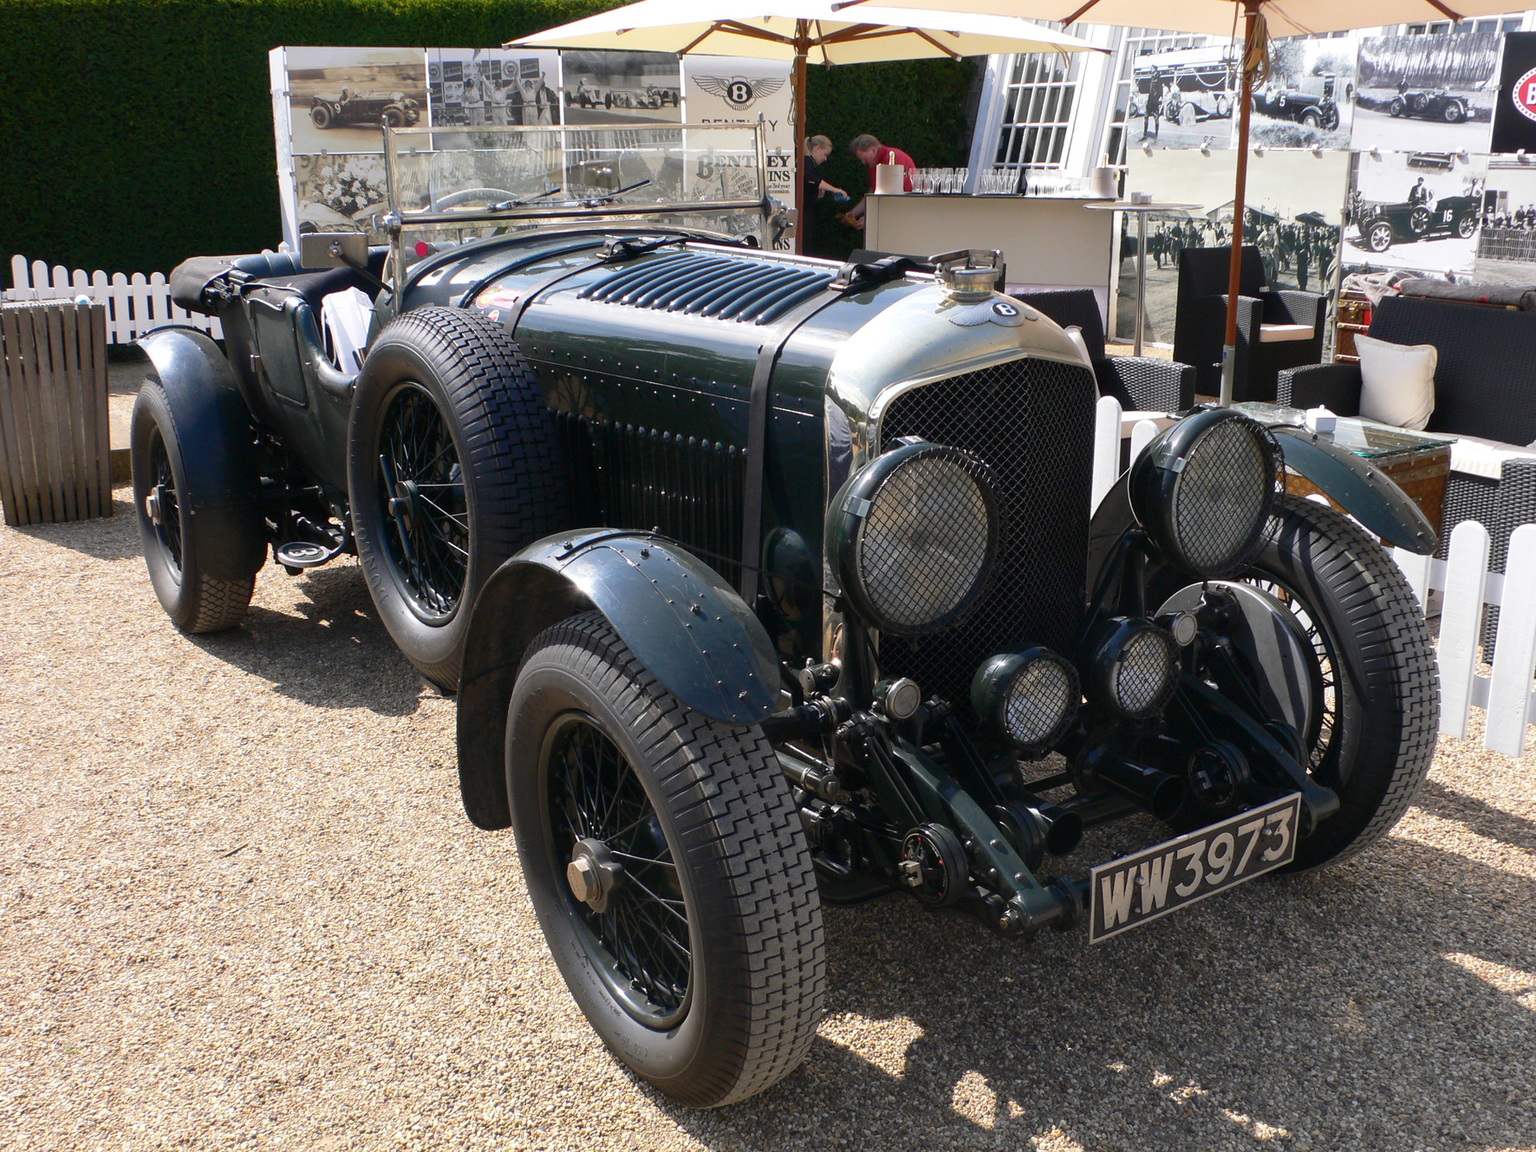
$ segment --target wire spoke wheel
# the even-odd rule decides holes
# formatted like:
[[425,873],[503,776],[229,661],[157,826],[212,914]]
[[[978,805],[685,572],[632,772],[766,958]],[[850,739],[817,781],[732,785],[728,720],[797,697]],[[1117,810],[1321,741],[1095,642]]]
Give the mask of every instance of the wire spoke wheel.
[[379,451],[379,497],[390,522],[382,543],[414,610],[424,621],[437,622],[453,616],[465,590],[470,544],[470,524],[460,461],[451,432],[432,397],[418,384],[405,381],[387,401],[381,425]]
[[606,857],[607,875],[588,901],[571,892],[569,905],[583,929],[582,942],[615,998],[637,1021],[657,1029],[672,1026],[686,1011],[691,986],[692,958],[686,903],[672,854],[651,801],[625,757],[590,716],[573,712],[552,727],[546,744],[543,764],[551,826],[548,844],[562,870],[577,856]]
[[182,567],[182,546],[180,510],[176,482],[164,438],[157,427],[151,434],[149,448],[149,467],[152,503],[149,513],[160,541],[178,573]]
[[756,726],[726,724],[701,715],[661,686],[604,616],[590,611],[558,623],[531,640],[508,698],[504,762],[509,814],[528,892],[554,960],[581,1010],[615,1056],[670,1097],[696,1107],[713,1107],[746,1098],[776,1083],[801,1063],[814,1037],[825,993],[825,962],[815,873],[796,806],[771,745]]
[[1333,748],[1340,721],[1341,700],[1338,665],[1331,642],[1321,626],[1294,591],[1274,578],[1261,576],[1244,581],[1279,600],[1295,618],[1317,658],[1318,681],[1311,712],[1313,718],[1308,731],[1301,733],[1303,746],[1309,751],[1308,770],[1325,784],[1338,783],[1338,772],[1323,769]]

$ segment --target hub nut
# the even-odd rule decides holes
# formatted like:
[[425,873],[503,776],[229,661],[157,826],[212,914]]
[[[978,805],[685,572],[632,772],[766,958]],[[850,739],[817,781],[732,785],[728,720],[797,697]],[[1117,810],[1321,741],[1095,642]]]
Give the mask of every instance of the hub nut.
[[584,855],[570,861],[567,866],[566,875],[569,886],[577,899],[585,903],[591,903],[599,897],[601,888],[598,871],[592,860]]

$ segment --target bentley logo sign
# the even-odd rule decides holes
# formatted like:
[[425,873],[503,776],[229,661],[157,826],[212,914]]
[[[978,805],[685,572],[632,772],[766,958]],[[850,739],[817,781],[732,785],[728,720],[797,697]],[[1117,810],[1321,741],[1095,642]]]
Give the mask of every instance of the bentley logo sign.
[[734,110],[743,111],[751,107],[758,99],[772,96],[784,86],[787,78],[781,77],[747,78],[736,76],[730,77],[698,76],[695,81],[705,92],[720,97]]

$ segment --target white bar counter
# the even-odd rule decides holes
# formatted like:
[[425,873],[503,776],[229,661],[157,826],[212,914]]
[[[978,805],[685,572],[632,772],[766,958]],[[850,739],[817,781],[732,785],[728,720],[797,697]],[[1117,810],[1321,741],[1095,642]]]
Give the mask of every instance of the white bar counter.
[[1115,212],[1087,211],[1084,205],[1104,202],[1083,197],[939,194],[870,194],[867,200],[865,247],[870,250],[924,256],[961,248],[1002,249],[1009,290],[1070,287],[1092,288],[1099,298],[1101,313],[1107,313],[1109,286],[1115,246]]

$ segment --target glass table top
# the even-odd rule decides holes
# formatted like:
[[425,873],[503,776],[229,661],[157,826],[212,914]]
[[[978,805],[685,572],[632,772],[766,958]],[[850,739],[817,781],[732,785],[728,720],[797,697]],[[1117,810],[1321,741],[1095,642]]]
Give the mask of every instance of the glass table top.
[[[1455,442],[1456,437],[1408,430],[1384,424],[1361,417],[1339,416],[1334,432],[1317,434],[1367,459],[1378,460],[1446,447]],[[1305,428],[1305,410],[1271,403],[1245,402],[1233,405],[1234,409],[1266,425],[1289,425]]]

